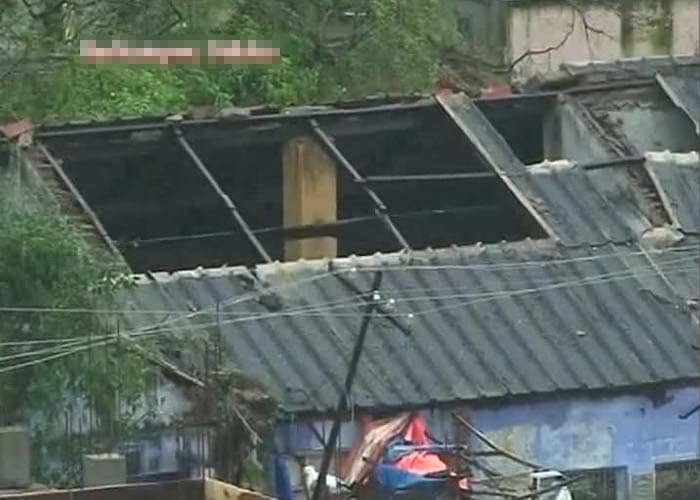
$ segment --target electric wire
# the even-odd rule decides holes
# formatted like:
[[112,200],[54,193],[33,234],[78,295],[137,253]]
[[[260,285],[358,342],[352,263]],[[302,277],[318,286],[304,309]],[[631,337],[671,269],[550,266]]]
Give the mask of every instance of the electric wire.
[[[220,301],[219,306],[228,306],[259,299],[261,293],[272,293],[277,290],[286,288],[324,279],[334,274],[383,271],[412,271],[487,270],[518,270],[545,265],[557,265],[578,262],[594,261],[607,258],[618,258],[629,256],[643,256],[647,254],[654,255],[654,252],[639,251],[622,254],[615,252],[607,254],[560,259],[521,261],[513,263],[479,264],[442,264],[438,265],[418,264],[384,264],[380,266],[364,265],[360,267],[341,268],[332,272],[328,271],[312,277],[300,280],[296,283],[292,282],[259,289],[237,297],[229,301]],[[158,314],[187,313],[181,317],[172,318],[172,322],[203,315],[210,314],[219,316],[242,315],[247,313],[217,312],[210,306],[204,309],[195,311],[188,309],[110,309],[88,308],[62,308],[19,306],[0,306],[0,312],[27,313],[99,314],[112,315],[123,315],[126,311],[129,315],[146,314]],[[697,251],[700,259],[700,247],[693,245],[685,248]],[[676,247],[676,251],[685,249],[684,247]],[[676,261],[671,260],[665,263],[667,265]]]
[[[408,312],[403,315],[412,318],[477,303],[495,299],[534,293],[547,290],[553,290],[578,285],[600,284],[613,281],[645,277],[639,274],[627,273],[623,275],[599,278],[591,277],[539,287],[502,291],[478,293],[441,295],[407,298],[399,298],[393,299],[395,304],[411,301],[426,301],[456,299],[473,299],[433,308]],[[300,317],[358,317],[360,313],[338,313],[330,314],[326,311],[310,311],[312,312],[276,313],[269,313],[254,315],[216,322],[206,323],[183,327],[185,330],[237,324],[250,321],[259,321],[285,317],[289,318]],[[149,337],[172,333],[173,329],[156,329],[152,331],[132,335],[132,337]],[[687,272],[697,268],[689,267],[676,270],[672,272]],[[657,273],[650,272],[646,276],[657,276]],[[377,314],[378,318],[382,316],[381,312]]]
[[[239,323],[243,321],[261,321],[271,317],[288,316],[288,314],[272,313],[265,315],[256,315],[208,324],[200,324],[177,327],[162,328],[157,326],[150,329],[146,328],[141,328],[131,332],[125,332],[118,335],[107,335],[95,338],[85,337],[77,337],[65,340],[74,344],[62,344],[55,348],[27,352],[14,356],[8,356],[2,359],[5,361],[23,357],[53,352],[51,349],[58,349],[62,351],[40,359],[0,368],[0,373],[18,369],[38,363],[55,359],[93,347],[101,346],[115,341],[119,337],[129,340],[152,337],[164,334],[172,334],[181,329],[191,333],[196,330],[218,325]],[[641,274],[630,270],[622,272],[588,276],[584,278],[555,283],[543,286],[475,294],[465,294],[437,295],[421,297],[420,300],[426,300],[470,298],[472,299],[428,309],[421,309],[409,313],[410,317],[420,316],[454,308],[482,302],[542,291],[582,285],[598,284],[625,279],[638,278],[648,275],[658,276],[657,272],[652,272]],[[686,268],[678,268],[668,272],[684,272],[698,269],[694,266]],[[308,316],[308,313],[292,313],[292,316]],[[339,316],[320,313],[311,316],[327,316],[334,317]],[[354,313],[347,316],[357,317],[359,313]],[[399,297],[396,301],[403,300]]]
[[[317,316],[350,317],[356,317],[358,313],[352,312],[347,314],[335,312],[350,307],[354,308],[362,302],[355,300],[350,302],[344,301],[330,305],[317,304],[295,308],[280,312],[257,314],[247,312],[241,317],[231,320],[186,325],[181,327],[169,327],[165,324],[149,325],[138,329],[134,332],[125,332],[124,336],[152,336],[163,331],[174,333],[181,331],[206,328],[211,326],[233,324],[246,321],[267,320],[282,317],[287,318]],[[618,272],[587,276],[583,279],[549,282],[540,282],[540,286],[527,288],[500,290],[494,291],[451,294],[433,294],[421,296],[399,297],[389,299],[393,306],[404,303],[427,301],[458,299],[480,299],[503,296],[509,296],[589,283],[603,283],[611,278],[619,279],[642,278],[648,276],[658,276],[657,272],[652,270],[642,273],[631,268]],[[697,270],[695,266],[676,268],[667,272],[671,274]],[[64,339],[67,343],[86,337],[75,337]],[[387,296],[391,296],[392,289],[384,289],[383,294]],[[427,312],[419,310],[411,314],[418,315],[424,314]],[[688,259],[676,259],[677,263]],[[400,292],[405,293],[403,287]],[[20,342],[13,342],[17,346]],[[415,290],[423,290],[421,287]]]

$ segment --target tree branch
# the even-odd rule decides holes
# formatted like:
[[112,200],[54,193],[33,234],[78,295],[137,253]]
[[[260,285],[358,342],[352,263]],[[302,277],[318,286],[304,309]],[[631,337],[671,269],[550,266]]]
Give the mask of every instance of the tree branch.
[[158,31],[157,36],[161,36],[168,32],[176,26],[184,21],[184,16],[179,8],[174,4],[172,0],[168,0],[167,2],[172,11],[175,15],[175,19],[160,29]]
[[34,5],[28,0],[22,0],[22,2],[31,17],[36,20],[43,20],[47,16],[52,14],[60,10],[62,5],[62,1],[60,0],[50,6],[43,9],[42,11],[38,12],[34,10]]
[[576,4],[574,0],[565,0],[565,3],[571,7],[579,16],[584,26],[586,32],[587,38],[590,33],[594,33],[606,37],[611,40],[617,40],[614,36],[599,28],[592,26],[589,21],[584,10],[580,5]]
[[575,30],[576,12],[572,9],[572,18],[568,30],[560,41],[556,45],[547,47],[542,49],[529,49],[512,61],[508,68],[508,73],[512,73],[517,65],[530,56],[547,54],[554,51],[558,50],[564,46],[570,38]]
[[601,29],[591,26],[589,22],[584,9],[573,0],[565,0],[565,3],[570,6],[573,11],[578,14],[584,27],[584,31],[589,55],[589,58],[593,59],[593,50],[591,44],[591,33],[594,33],[598,35],[604,36],[614,41],[615,38]]
[[576,17],[580,18],[583,25],[589,53],[589,55],[592,59],[591,33],[609,38],[615,41],[615,37],[601,29],[591,25],[587,17],[585,10],[573,0],[564,0],[565,4],[571,8],[572,12],[572,18],[568,30],[560,41],[555,45],[542,49],[528,50],[512,61],[509,67],[509,72],[512,72],[518,64],[528,57],[535,55],[543,55],[560,49],[566,44],[574,32],[576,24]]

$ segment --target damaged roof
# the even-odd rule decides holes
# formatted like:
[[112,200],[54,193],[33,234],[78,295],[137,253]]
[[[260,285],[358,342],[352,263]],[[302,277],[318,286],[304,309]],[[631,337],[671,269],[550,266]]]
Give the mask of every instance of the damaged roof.
[[700,73],[696,71],[696,74],[691,76],[665,75],[658,74],[656,78],[674,103],[685,112],[690,119],[694,122],[697,134],[700,136]]
[[697,152],[685,154],[673,154],[667,152],[663,153],[647,153],[646,158],[646,168],[673,222],[674,226],[687,234],[700,235],[700,160]]
[[664,55],[660,56],[635,57],[625,58],[610,61],[597,61],[580,63],[572,62],[566,62],[561,65],[561,71],[576,79],[576,84],[583,85],[597,84],[615,81],[622,81],[652,79],[661,74],[672,74],[689,75],[694,73],[700,63],[700,58],[692,55],[680,56],[671,56]]
[[[372,321],[351,398],[352,405],[358,408],[411,407],[480,399],[533,395],[567,391],[609,390],[700,378],[700,346],[690,307],[656,270],[655,264],[662,261],[666,275],[692,276],[700,282],[700,248],[683,242],[664,250],[643,250],[637,245],[568,248],[547,240],[446,249],[405,255],[399,254],[337,260],[331,273],[324,261],[256,266],[255,273],[262,285],[244,268],[156,274],[144,279],[127,295],[126,327],[134,328],[163,319],[163,311],[200,311],[177,323],[182,335],[221,335],[229,365],[259,380],[287,412],[329,412],[335,405],[361,321],[364,299],[349,290],[346,281],[367,293],[376,270],[384,274],[377,297],[385,310]],[[127,309],[160,311],[151,315],[129,314]],[[408,336],[388,320],[389,316],[410,332]]]
[[[83,213],[136,271],[171,270],[146,274],[123,297],[127,330],[154,326],[167,337],[220,342],[226,347],[228,365],[260,381],[288,412],[329,412],[336,403],[367,295],[357,296],[356,287],[366,292],[376,271],[384,273],[379,298],[385,311],[373,321],[351,401],[359,408],[406,407],[571,391],[608,390],[700,379],[700,351],[696,319],[700,280],[700,189],[694,95],[682,82],[700,68],[698,61],[671,61],[666,69],[656,60],[653,69],[569,69],[577,84],[559,91],[475,101],[460,93],[361,105],[253,111],[239,110],[207,117],[179,116],[158,120],[46,127],[34,134],[41,144],[29,150],[28,167],[38,180],[71,201],[72,213]],[[309,227],[285,228],[282,219],[282,146],[302,133],[314,136],[334,155],[338,169],[338,222],[321,233],[308,233]],[[260,264],[282,258],[286,239],[310,237],[336,237],[340,255],[377,255],[324,261]],[[244,234],[267,249],[267,259],[252,254]],[[225,196],[218,196],[200,173],[204,164]],[[234,224],[233,213],[249,222],[242,229]],[[191,147],[178,149],[178,139]]]
[[[59,199],[65,211],[77,217],[106,246],[123,257],[135,272],[257,263],[284,259],[284,241],[299,234],[318,234],[338,238],[340,256],[425,248],[549,237],[568,245],[634,242],[651,228],[679,222],[659,183],[651,179],[656,168],[645,166],[644,153],[667,150],[686,155],[698,149],[692,86],[684,79],[700,77],[699,58],[654,58],[642,60],[564,67],[573,76],[585,78],[557,92],[470,101],[464,94],[396,97],[294,108],[232,109],[212,114],[42,127],[34,133],[38,144],[28,150],[28,169]],[[338,219],[327,227],[285,226],[282,215],[283,181],[281,164],[284,145],[292,138],[314,133],[318,126],[343,157],[338,172]],[[249,227],[241,231],[225,204],[178,142],[183,137]],[[590,75],[604,75],[603,83],[590,87]]]
[[[479,109],[464,96],[452,95],[437,98],[494,170],[504,181],[522,204],[528,208],[549,235],[565,245],[574,246],[585,244],[595,245],[636,241],[644,233],[654,227],[663,225],[682,216],[688,232],[694,232],[693,218],[698,217],[698,201],[700,166],[697,153],[673,154],[650,154],[647,159],[634,157],[588,164],[559,160],[526,165],[518,158],[508,144]],[[656,191],[646,176],[646,170],[655,180]],[[661,206],[663,198],[667,200],[665,208]]]
[[559,71],[546,75],[538,75],[521,84],[524,91],[585,87],[613,84],[630,85],[644,84],[660,75],[677,75],[685,77],[697,76],[697,72],[700,65],[700,57],[694,55],[674,56],[663,55],[644,57],[632,57],[606,61],[572,62],[565,62],[560,65]]

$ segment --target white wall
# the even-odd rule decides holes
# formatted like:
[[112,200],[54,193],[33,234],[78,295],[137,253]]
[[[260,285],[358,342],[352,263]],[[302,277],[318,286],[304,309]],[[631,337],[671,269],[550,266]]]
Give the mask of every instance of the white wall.
[[[517,1],[511,8],[508,20],[509,37],[507,50],[511,61],[528,52],[557,46],[569,30],[573,20],[574,29],[562,47],[544,54],[528,56],[517,68],[516,75],[525,77],[557,70],[562,62],[584,62],[596,60],[611,60],[627,57],[662,55],[669,53],[680,55],[700,54],[700,2],[696,0],[672,0],[670,9],[671,29],[666,41],[656,28],[663,12],[658,4],[639,2],[630,12],[623,14],[599,7],[587,9],[585,18],[590,26],[604,33],[587,32],[581,16],[575,13],[570,6],[563,3],[543,4]],[[623,18],[630,20],[631,31],[627,36],[623,32]]]

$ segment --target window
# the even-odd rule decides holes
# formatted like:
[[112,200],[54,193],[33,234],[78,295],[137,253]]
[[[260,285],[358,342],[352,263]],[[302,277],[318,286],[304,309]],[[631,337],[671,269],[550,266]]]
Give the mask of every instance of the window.
[[697,500],[700,489],[700,460],[691,460],[657,465],[656,470],[656,496],[657,500]]
[[575,470],[566,472],[567,477],[582,477],[582,479],[568,486],[572,495],[575,500],[618,500],[618,488],[624,485],[619,483],[621,477],[624,477],[626,470],[619,468],[603,468],[599,469]]

